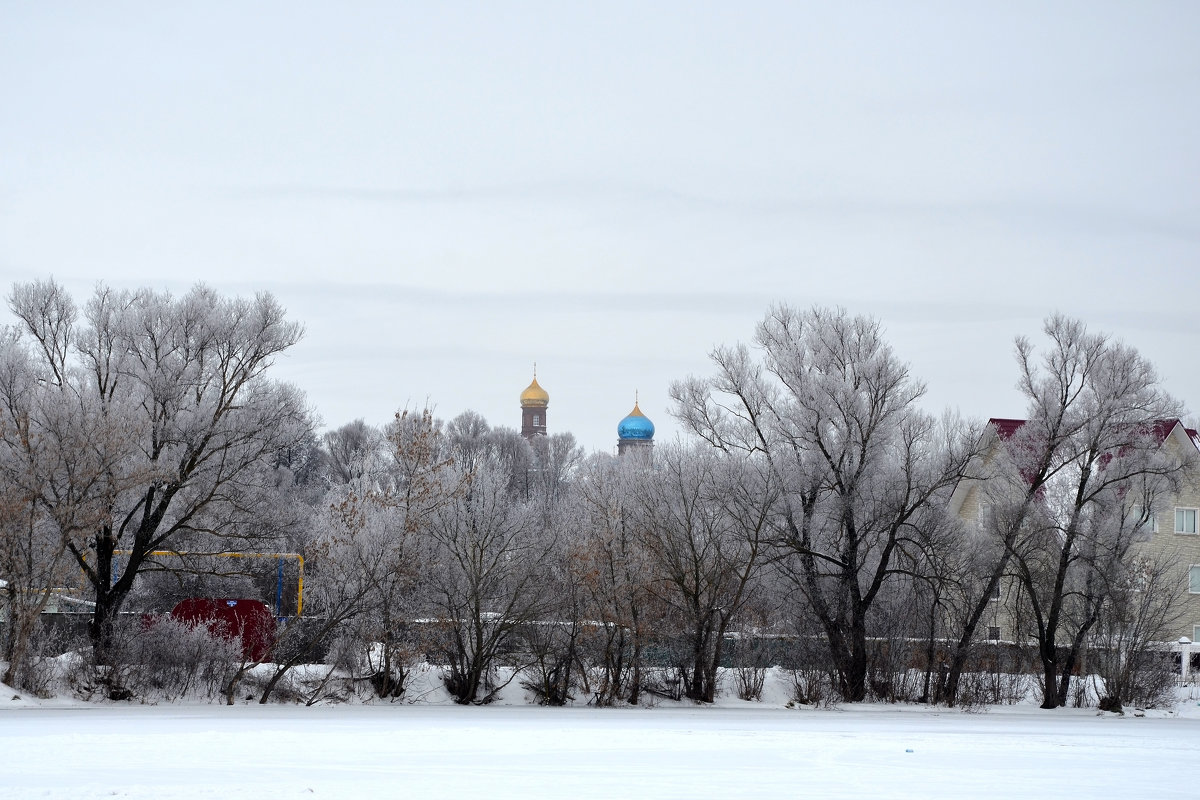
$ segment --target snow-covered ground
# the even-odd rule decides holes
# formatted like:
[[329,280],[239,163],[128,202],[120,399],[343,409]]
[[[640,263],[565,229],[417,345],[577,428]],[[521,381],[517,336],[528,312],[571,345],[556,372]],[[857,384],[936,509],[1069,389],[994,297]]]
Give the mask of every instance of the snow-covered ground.
[[0,798],[238,798],[465,797],[656,798],[795,797],[932,798],[1071,797],[1169,798],[1194,796],[1200,753],[1200,709],[1186,693],[1178,710],[1120,717],[1085,709],[1043,712],[1029,706],[997,707],[978,714],[910,706],[870,705],[818,710],[725,700],[717,708],[670,704],[648,709],[543,708],[523,705],[472,707],[402,703],[311,707],[280,705],[95,705],[63,700],[37,701],[0,688],[0,778]]
[[879,707],[816,711],[769,708],[550,709],[529,707],[448,708],[394,705],[316,708],[266,706],[110,707],[0,711],[0,798],[141,798],[554,797],[575,798],[656,797],[947,797],[1182,797],[1195,795],[1195,771],[1200,762],[1200,722],[1194,719],[1097,717],[1094,712],[915,713]]

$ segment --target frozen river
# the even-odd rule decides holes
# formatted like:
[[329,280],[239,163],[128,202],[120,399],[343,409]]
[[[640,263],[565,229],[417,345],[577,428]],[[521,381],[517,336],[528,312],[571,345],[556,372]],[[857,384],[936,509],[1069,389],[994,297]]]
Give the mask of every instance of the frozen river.
[[338,798],[357,797],[506,798],[525,797],[592,798],[859,797],[863,798],[1112,797],[1194,797],[1200,758],[1200,718],[1098,717],[1095,711],[1004,708],[981,714],[879,706],[815,711],[747,706],[743,707],[597,710],[592,708],[373,706],[311,708],[278,706],[202,706],[29,708],[0,710],[0,798]]

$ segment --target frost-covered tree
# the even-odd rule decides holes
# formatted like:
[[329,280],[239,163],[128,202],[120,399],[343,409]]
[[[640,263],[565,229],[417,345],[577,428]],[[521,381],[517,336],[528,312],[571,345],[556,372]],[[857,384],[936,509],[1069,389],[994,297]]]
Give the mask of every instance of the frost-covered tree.
[[[2,656],[9,663],[1,681],[16,686],[27,686],[28,651],[41,611],[47,606],[54,587],[63,585],[66,550],[65,539],[47,515],[43,498],[53,491],[76,456],[87,456],[87,449],[79,450],[84,441],[77,435],[62,443],[42,438],[48,421],[40,416],[43,412],[53,417],[59,409],[53,406],[45,409],[47,389],[37,378],[28,351],[21,346],[14,330],[0,331],[0,606],[5,620]],[[49,391],[50,399],[57,399],[57,392]]]
[[[1083,323],[1057,314],[1047,319],[1043,329],[1048,342],[1040,359],[1029,339],[1017,338],[1018,385],[1028,402],[1028,419],[996,446],[1001,452],[990,463],[987,474],[986,510],[980,523],[993,559],[983,586],[989,597],[1004,573],[1011,573],[1023,588],[1022,606],[1037,644],[1042,673],[1043,708],[1053,708],[1067,703],[1070,678],[1089,634],[1114,588],[1127,580],[1131,556],[1155,506],[1178,487],[1178,481],[1194,457],[1194,448],[1174,451],[1162,445],[1181,412],[1177,403],[1164,392],[1152,364],[1133,348],[1102,334],[1089,332]],[[977,597],[972,622],[977,621],[984,599]],[[973,631],[967,627],[960,641],[960,652]]]
[[446,425],[446,450],[455,491],[429,517],[430,562],[426,574],[429,606],[438,631],[436,650],[446,667],[445,683],[459,703],[487,702],[497,688],[497,669],[503,656],[513,653],[520,628],[544,613],[547,597],[540,566],[553,550],[554,532],[548,528],[536,505],[513,493],[511,474],[502,460],[490,428],[481,416],[468,412]]
[[568,501],[569,488],[537,512],[543,525],[554,532],[547,539],[550,548],[541,559],[538,571],[544,597],[540,619],[522,627],[521,646],[526,653],[527,666],[522,684],[543,705],[563,705],[573,698],[577,686],[590,692],[591,685],[585,663],[585,647],[589,631],[595,628],[586,613],[588,595],[578,578],[574,557],[578,531],[574,505]]
[[362,463],[380,461],[373,448],[360,446],[351,473],[359,476],[346,485],[333,487],[329,493],[332,528],[339,532],[332,537],[328,558],[338,564],[339,581],[363,585],[362,613],[354,622],[354,637],[368,666],[373,687],[379,697],[396,697],[403,693],[409,667],[415,659],[420,644],[412,622],[429,610],[428,584],[424,580],[432,558],[434,514],[463,489],[443,441],[441,425],[428,407],[419,411],[401,410],[385,431],[383,464],[376,469]]
[[16,326],[0,330],[0,554],[0,574],[9,624],[5,626],[4,658],[9,662],[4,681],[18,686],[31,677],[27,660],[40,615],[57,588],[76,584],[78,571],[71,569],[70,545],[78,545],[106,519],[108,497],[137,473],[125,473],[125,451],[131,443],[126,428],[104,414],[86,386],[77,391],[67,382],[69,346],[77,315],[64,291],[51,284],[18,288],[19,295],[34,307],[28,313],[41,324],[36,341]]
[[[101,654],[137,576],[154,562],[156,551],[194,550],[212,552],[245,547],[247,534],[260,538],[278,535],[277,470],[280,455],[310,436],[311,423],[301,395],[294,387],[269,380],[266,373],[276,357],[300,339],[301,330],[269,294],[230,300],[201,285],[179,298],[149,290],[117,291],[101,286],[81,310],[53,281],[16,285],[8,300],[38,379],[65,410],[44,433],[51,439],[85,428],[88,446],[102,465],[99,480],[85,480],[89,498],[101,507],[86,535],[64,532],[66,548],[92,588],[96,604],[91,634]],[[51,491],[39,498],[52,518],[70,504]],[[78,487],[70,475],[65,483]]]
[[321,466],[324,477],[332,485],[343,485],[365,480],[372,481],[381,469],[385,451],[385,436],[381,431],[359,419],[333,430],[327,431],[321,436]]
[[527,496],[538,499],[545,507],[561,501],[584,457],[584,451],[578,444],[574,435],[568,432],[561,432],[545,436],[534,437],[529,444],[532,457],[529,468]]
[[868,663],[867,635],[873,606],[898,568],[897,551],[907,546],[923,511],[951,488],[963,469],[969,451],[958,432],[946,430],[916,406],[925,390],[886,344],[877,320],[817,307],[804,312],[779,305],[758,325],[754,346],[717,347],[710,355],[717,372],[709,378],[691,378],[671,385],[677,415],[693,433],[722,451],[759,455],[767,461],[776,480],[784,487],[776,534],[783,569],[806,598],[823,631],[837,672],[840,692],[848,701],[865,698]]
[[638,704],[642,685],[644,653],[653,629],[660,620],[651,590],[651,559],[646,546],[646,524],[638,501],[637,486],[646,479],[646,469],[632,460],[599,455],[587,459],[581,466],[569,501],[567,529],[575,531],[569,543],[570,575],[582,594],[583,617],[589,622],[586,651],[591,673],[587,681],[595,705],[608,706],[624,701]]
[[1145,708],[1174,703],[1173,692],[1177,675],[1176,665],[1161,645],[1170,638],[1170,633],[1184,618],[1184,607],[1180,600],[1186,585],[1181,569],[1174,559],[1141,555],[1128,559],[1121,579],[1110,583],[1092,634],[1089,661],[1101,683],[1097,688],[1100,708],[1119,712],[1126,703]]
[[744,456],[721,459],[709,448],[670,446],[656,453],[655,467],[637,487],[645,529],[645,548],[650,557],[653,593],[671,610],[672,630],[686,644],[678,662],[685,695],[700,702],[714,702],[726,635],[751,597],[755,581],[765,562],[771,519],[779,495],[777,484],[764,459]]

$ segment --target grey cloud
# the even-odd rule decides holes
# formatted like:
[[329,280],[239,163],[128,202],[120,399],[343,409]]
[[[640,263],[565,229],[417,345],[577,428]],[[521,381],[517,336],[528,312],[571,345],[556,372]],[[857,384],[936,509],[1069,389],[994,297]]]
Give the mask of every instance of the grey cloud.
[[[939,201],[860,196],[833,191],[827,194],[745,197],[697,193],[661,186],[618,181],[564,180],[521,183],[432,188],[385,188],[307,184],[230,188],[218,190],[224,196],[249,200],[296,198],[325,202],[353,201],[394,205],[510,204],[516,202],[547,204],[658,205],[677,212],[732,214],[749,219],[880,219],[954,223],[998,223],[1015,229],[1054,230],[1086,236],[1142,234],[1200,244],[1200,226],[1181,213],[1173,216],[1151,214],[1134,209],[1031,197],[992,198],[972,197]],[[837,175],[801,176],[814,185],[838,186]]]

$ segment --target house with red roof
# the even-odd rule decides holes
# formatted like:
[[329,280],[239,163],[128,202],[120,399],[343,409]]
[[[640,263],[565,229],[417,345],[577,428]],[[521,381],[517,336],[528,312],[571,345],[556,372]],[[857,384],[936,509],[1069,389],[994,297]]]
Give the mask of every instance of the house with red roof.
[[[1193,462],[1184,472],[1179,490],[1168,495],[1160,495],[1148,513],[1148,519],[1137,532],[1135,552],[1176,564],[1172,580],[1178,584],[1180,619],[1167,639],[1173,642],[1184,636],[1193,642],[1200,641],[1200,457],[1200,435],[1177,419],[1157,420],[1147,432],[1167,456]],[[1018,448],[1027,447],[1037,450],[1036,432],[1027,429],[1027,420],[995,418],[988,420],[980,444],[980,454],[970,468],[968,476],[959,482],[950,499],[949,510],[968,525],[982,529],[998,497],[1013,496],[1027,490],[1033,479],[1028,459],[1021,459]],[[1023,638],[1012,602],[1018,589],[1015,579],[1004,579],[980,625],[978,636],[995,640],[1016,640]],[[1132,506],[1138,517],[1142,516],[1140,507]]]

